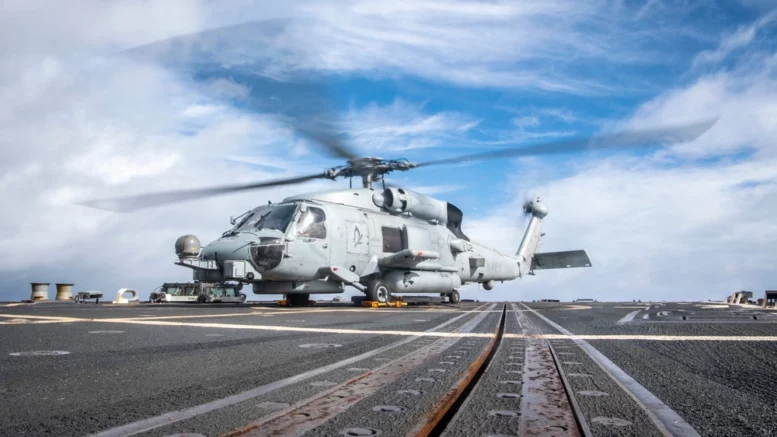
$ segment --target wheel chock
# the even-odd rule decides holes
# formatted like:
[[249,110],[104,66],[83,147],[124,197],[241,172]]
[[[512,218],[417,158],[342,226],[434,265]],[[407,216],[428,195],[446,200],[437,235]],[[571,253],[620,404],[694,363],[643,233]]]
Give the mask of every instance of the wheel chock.
[[398,308],[407,306],[407,302],[397,301],[393,302],[385,303],[374,301],[363,301],[361,304],[362,307],[374,308],[385,307],[393,307]]

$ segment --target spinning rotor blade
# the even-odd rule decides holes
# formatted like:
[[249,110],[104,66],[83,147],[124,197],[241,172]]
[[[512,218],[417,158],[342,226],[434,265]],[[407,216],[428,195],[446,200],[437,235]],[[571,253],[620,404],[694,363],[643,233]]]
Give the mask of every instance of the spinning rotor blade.
[[322,128],[318,128],[314,126],[306,125],[297,121],[283,120],[283,117],[278,119],[282,121],[295,132],[313,141],[319,145],[327,152],[334,157],[348,160],[359,156],[353,152],[351,147],[347,146],[343,140],[334,132],[331,126],[326,126]]
[[715,118],[689,124],[641,130],[628,131],[610,134],[597,135],[591,137],[539,144],[527,147],[503,149],[429,161],[419,163],[415,163],[415,167],[424,167],[428,166],[506,157],[536,156],[613,149],[618,149],[645,147],[653,145],[667,145],[685,142],[696,139],[713,126],[719,120]]
[[242,109],[275,116],[275,120],[287,126],[293,131],[319,145],[322,150],[332,157],[342,159],[351,159],[359,156],[340,134],[342,129],[337,124],[338,114],[333,105],[333,98],[327,85],[310,66],[316,59],[310,54],[306,54],[306,47],[311,44],[307,20],[271,19],[246,22],[209,29],[193,33],[160,40],[122,51],[119,55],[154,62],[176,70],[188,71],[194,61],[201,65],[230,65],[228,69],[217,67],[207,71],[213,76],[245,86],[251,91],[241,99]]
[[317,174],[286,179],[278,179],[255,183],[186,190],[180,190],[113,198],[93,200],[79,203],[82,205],[93,208],[116,212],[129,212],[141,209],[218,195],[226,194],[255,189],[286,185],[299,184],[310,180],[330,177],[328,173]]

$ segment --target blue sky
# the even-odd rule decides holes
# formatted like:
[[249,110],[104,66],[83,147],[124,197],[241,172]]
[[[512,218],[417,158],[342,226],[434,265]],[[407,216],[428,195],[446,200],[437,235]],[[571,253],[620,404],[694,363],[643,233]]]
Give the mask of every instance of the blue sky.
[[[228,218],[258,204],[301,192],[348,186],[346,181],[327,181],[205,200],[125,215],[89,210],[72,204],[82,199],[309,174],[340,163],[272,117],[277,105],[266,79],[302,78],[322,84],[316,93],[298,99],[279,93],[283,104],[309,111],[315,100],[330,104],[339,130],[361,154],[421,161],[491,149],[618,130],[686,122],[721,115],[718,125],[696,141],[659,150],[490,161],[432,168],[390,175],[390,181],[453,202],[465,212],[464,231],[472,237],[511,253],[518,247],[525,223],[518,209],[527,196],[540,195],[549,209],[544,250],[588,249],[594,269],[552,272],[497,287],[492,293],[465,288],[464,297],[495,299],[576,298],[625,299],[720,298],[741,288],[757,291],[774,286],[775,229],[777,110],[777,19],[769,1],[691,2],[678,1],[514,2],[421,1],[415,2],[294,2],[254,4],[245,1],[164,3],[84,0],[68,7],[13,1],[0,14],[0,36],[11,43],[0,49],[7,63],[0,67],[0,127],[8,134],[2,139],[0,193],[9,213],[0,218],[0,251],[7,280],[0,285],[0,300],[25,298],[31,281],[75,281],[77,290],[137,287],[143,295],[165,280],[187,280],[188,272],[172,265],[172,243],[180,234],[193,233],[209,242],[228,227]],[[276,20],[273,32],[266,32],[265,20]]]

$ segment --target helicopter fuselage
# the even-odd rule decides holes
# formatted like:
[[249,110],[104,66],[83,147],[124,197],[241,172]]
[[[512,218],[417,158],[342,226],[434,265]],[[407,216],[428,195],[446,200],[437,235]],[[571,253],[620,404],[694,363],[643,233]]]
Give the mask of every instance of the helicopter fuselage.
[[388,188],[384,190],[358,189],[334,191],[289,197],[281,203],[259,207],[244,214],[234,228],[203,248],[197,256],[181,257],[177,264],[194,269],[194,279],[201,281],[236,281],[252,284],[255,294],[341,293],[348,284],[364,291],[372,280],[378,279],[386,283],[393,293],[448,293],[467,282],[480,282],[490,289],[496,281],[511,280],[529,272],[525,266],[523,272],[518,258],[470,241],[460,230],[462,215],[459,209],[445,202],[399,188]]

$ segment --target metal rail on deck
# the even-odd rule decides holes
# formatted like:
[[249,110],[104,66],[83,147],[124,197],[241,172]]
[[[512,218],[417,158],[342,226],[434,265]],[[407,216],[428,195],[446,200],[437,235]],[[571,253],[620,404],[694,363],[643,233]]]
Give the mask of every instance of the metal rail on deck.
[[526,320],[539,332],[549,349],[553,360],[560,377],[575,419],[582,437],[592,437],[593,435],[582,411],[577,401],[571,386],[565,372],[560,364],[560,360],[553,346],[548,339],[544,337],[543,331],[533,323],[527,316]]
[[[392,382],[437,354],[450,347],[457,340],[449,339],[448,344],[430,345],[384,366],[353,378],[315,396],[225,435],[231,436],[260,435],[296,435],[304,432],[314,426],[319,426],[352,406],[357,402],[371,395],[381,387]],[[508,307],[505,305],[490,341],[454,384],[435,402],[433,407],[416,422],[407,435],[417,437],[437,437],[443,434],[450,423],[480,381],[503,342]],[[590,437],[591,433],[552,345],[532,321],[526,318],[538,333],[550,352],[551,360],[544,359],[543,367],[549,365],[558,372],[564,391],[562,395],[568,399],[575,422],[570,421],[576,429],[567,429],[572,434]],[[472,329],[486,317],[484,313],[469,322],[465,332]],[[358,380],[359,386],[353,386]]]

